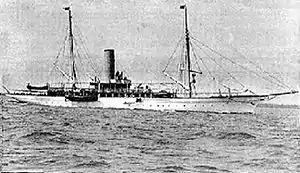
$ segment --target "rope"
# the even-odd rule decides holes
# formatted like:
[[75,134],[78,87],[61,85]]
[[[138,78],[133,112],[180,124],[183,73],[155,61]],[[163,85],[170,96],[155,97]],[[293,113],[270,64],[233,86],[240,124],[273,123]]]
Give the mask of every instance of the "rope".
[[179,77],[182,82],[184,83],[185,78],[184,77],[182,73],[182,65],[183,65],[184,69],[185,68],[185,64],[183,64],[181,63],[184,62],[185,62],[184,57],[185,48],[185,44],[182,44],[181,54],[180,55],[181,61],[179,63],[179,67],[178,71],[180,71],[179,75],[181,75]]
[[[78,30],[79,37],[82,42],[83,46],[84,44],[84,42],[81,38],[81,37],[86,39],[84,40],[87,41],[87,39],[82,33],[79,27],[77,25],[75,20],[74,22],[74,27],[75,25],[77,32]],[[88,49],[86,48],[85,50],[88,55],[90,55],[90,53]]]
[[[65,50],[65,43],[68,37],[69,36],[65,36],[64,41],[63,39],[62,45],[56,57],[55,58],[54,64],[56,64],[61,53],[63,50],[63,54]],[[54,66],[53,66],[50,71],[49,74],[50,76],[54,68]]]
[[97,69],[93,62],[92,61],[92,56],[91,58],[89,50],[85,45],[83,39],[82,39],[84,36],[81,31],[79,27],[78,28],[76,24],[75,26],[78,31],[78,37],[81,44],[82,49],[83,49],[85,54],[85,58],[87,59],[95,73],[97,74],[101,73],[97,70],[95,69]]
[[[119,67],[120,65],[120,70],[121,68],[122,72],[124,72],[124,76],[128,76],[127,77],[128,79],[129,75],[126,71],[123,65],[118,62],[120,61],[116,61],[116,65],[117,63]],[[126,75],[126,74],[127,74],[128,75]]]
[[[230,73],[218,63],[217,62],[216,60],[211,57],[201,48],[200,48],[205,55],[209,57],[212,61],[220,67],[234,80],[238,83],[244,88],[245,88],[245,85],[243,84],[232,75],[230,74],[232,73]],[[224,85],[221,85],[225,87],[226,88],[230,88]]]
[[[87,56],[89,55],[83,54],[84,55],[80,57],[82,57],[88,60],[88,61],[91,65],[92,70],[97,74],[98,73],[96,69],[95,68],[93,63],[91,63],[91,59]],[[77,42],[78,40],[74,38],[75,42],[75,43],[79,48],[83,45],[81,44],[80,44]],[[79,52],[77,48],[77,50],[79,56]],[[80,60],[81,62],[81,58],[79,58]],[[79,40],[80,42],[80,39]]]
[[[235,48],[230,44],[226,43],[222,38],[216,38],[220,41],[227,45],[234,51],[241,56],[246,59],[253,65],[257,68],[261,70],[262,72],[266,74],[271,78],[278,82],[280,84],[291,90],[292,90],[292,88],[283,82],[279,80],[279,79],[272,75],[267,72],[255,63],[241,53]],[[236,12],[240,11],[238,10],[230,4],[229,3],[229,7],[230,7],[236,11],[234,12]],[[204,28],[206,31],[208,30]]]
[[173,52],[168,60],[167,64],[163,71],[164,72],[165,72],[167,68],[171,61],[174,57],[173,57],[179,45],[182,40],[183,36],[182,35],[177,43],[175,48]]
[[[228,75],[238,83],[244,88],[245,88],[245,85],[244,85],[238,80],[233,76],[224,68],[218,63],[217,63],[215,59],[214,59],[200,47],[199,47],[206,56],[210,58],[213,62],[223,69]],[[227,86],[226,88],[228,88]]]
[[198,42],[200,44],[208,49],[214,53],[218,55],[222,58],[227,60],[236,65],[244,69],[245,70],[249,71],[258,76],[259,77],[260,77],[270,82],[271,83],[275,84],[281,87],[283,86],[278,84],[279,83],[274,83],[274,82],[269,80],[269,79],[264,77],[249,69],[248,69],[245,67],[235,62],[227,57],[216,51],[211,48],[198,40],[195,38],[191,36],[191,38]]
[[[81,42],[83,50],[85,51],[86,55],[86,57],[84,58],[88,59],[89,63],[90,63],[92,68],[96,74],[100,74],[100,71],[96,70],[97,69],[92,61],[91,61],[92,59],[90,55],[90,52],[88,48],[86,47],[82,38],[85,38],[85,40],[87,40],[86,38],[82,33],[79,27],[78,28],[76,24],[75,26],[78,31],[78,35],[80,43]],[[121,68],[124,73],[124,76],[126,73],[128,77],[128,74],[125,69],[124,66],[123,66],[118,62],[120,61],[116,61],[116,65],[117,63]]]
[[[208,71],[208,73],[212,78],[213,80],[217,81],[218,84],[223,86],[224,88],[231,89],[229,87],[223,84],[217,79],[213,76],[211,72],[202,58],[199,58],[207,71]],[[194,46],[191,44],[192,50],[193,53],[195,57],[199,57],[197,56],[196,55],[196,54]]]
[[[278,84],[279,84],[291,90],[292,88],[287,85],[284,83],[280,81],[280,80],[268,73],[263,69],[255,63],[250,60],[236,49],[231,45],[228,44],[229,47],[238,54],[247,60],[253,65],[260,70],[271,78],[278,82]],[[222,42],[224,43],[223,40]]]
[[88,60],[88,62],[91,66],[92,70],[97,74],[99,73],[96,69],[95,64],[94,66],[94,62],[93,64],[91,60],[92,59],[89,55],[88,52],[87,48],[86,48],[84,43],[80,36],[78,36],[79,40],[80,43],[78,43],[78,47],[83,49],[84,50],[83,55],[84,58]]
[[[191,42],[190,44],[192,48],[192,52],[195,58],[196,62],[196,64],[198,68],[199,72],[201,72],[201,69],[197,59],[196,58],[197,58],[196,54],[194,50],[194,48]],[[201,58],[200,57],[200,59],[201,59]]]

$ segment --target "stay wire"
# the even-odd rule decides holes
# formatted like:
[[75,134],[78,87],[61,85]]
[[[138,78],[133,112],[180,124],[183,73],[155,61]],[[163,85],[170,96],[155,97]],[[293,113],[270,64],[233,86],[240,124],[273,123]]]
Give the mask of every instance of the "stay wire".
[[92,68],[96,74],[100,74],[98,70],[94,70],[97,69],[92,61],[92,56],[91,58],[90,53],[88,49],[85,45],[83,40],[82,37],[84,37],[79,27],[78,28],[76,24],[75,26],[78,31],[78,36],[79,40],[81,43],[81,45],[85,53],[86,57],[86,58],[92,67]]
[[164,69],[163,72],[165,72],[169,65],[171,61],[174,57],[174,53],[175,54],[180,43],[182,42],[183,37],[182,35],[176,45],[176,46],[169,59],[168,60],[167,64]]
[[[83,52],[83,53],[82,57],[86,59],[90,63],[91,67],[94,72],[94,73],[98,74],[98,72],[95,67],[93,63],[91,62],[91,58],[89,58],[89,56],[85,53],[87,52]],[[77,46],[79,48],[84,49],[83,45],[84,45],[83,41],[81,39],[79,35],[78,37],[79,39],[78,40],[76,39],[74,37],[74,40],[76,40]]]
[[[78,31],[79,36],[80,34],[79,38],[83,46],[83,48],[86,54],[87,54],[87,58],[93,69],[95,73],[99,74],[101,73],[97,70],[95,70],[96,68],[93,62],[92,63],[92,58],[91,58],[89,49],[86,48],[88,47],[86,47],[82,38],[85,38],[87,40],[82,33],[80,29],[76,24],[75,26]],[[117,60],[116,63],[120,66],[124,73],[125,74],[127,74],[128,76],[128,74],[125,69],[124,66],[122,66]]]
[[[213,78],[211,79],[216,80],[216,78],[214,77],[209,69],[206,64],[200,56],[199,60],[200,59],[205,68],[208,72],[208,74]],[[192,51],[194,55],[196,58],[196,62],[198,65],[200,71],[200,65],[198,64],[197,57],[198,57],[195,50],[194,45],[191,43],[190,42],[192,49]]]
[[[77,28],[78,32],[79,33],[81,37],[80,38],[81,39],[84,46],[84,42],[81,38],[82,37],[83,39],[84,37],[86,42],[87,41],[87,37],[86,36],[82,34],[81,29],[76,25],[74,26]],[[88,55],[92,55],[91,54],[89,50],[89,48],[88,50],[85,46],[85,50]],[[90,56],[89,56],[90,58],[92,57]]]
[[[123,74],[128,77],[129,77],[129,75],[122,64],[119,63],[119,61],[116,61],[116,65],[117,63],[118,65],[122,71],[120,71],[125,73]],[[126,74],[127,74],[128,75],[126,75]]]
[[[65,43],[68,37],[69,36],[65,36],[64,41],[63,39],[62,45],[56,57],[55,58],[54,64],[56,65],[56,64],[61,53],[62,51],[64,54],[65,47]],[[53,66],[50,71],[49,74],[51,74],[54,68],[54,66]]]
[[[244,88],[245,88],[247,87],[243,84],[232,75],[230,74],[232,73],[230,73],[223,67],[218,63],[217,62],[216,60],[211,57],[208,53],[203,50],[203,47],[202,49],[199,45],[199,47],[205,55],[209,58],[210,58],[211,62],[212,61],[221,68],[234,80]],[[228,88],[230,87],[225,87]]]
[[[290,90],[291,90],[293,89],[284,83],[285,82],[280,81],[280,80],[269,73],[268,73],[255,63],[254,62],[250,60],[236,49],[236,47],[235,49],[232,45],[228,44],[228,45],[231,49],[242,57],[244,58],[253,65],[267,75],[271,78],[275,80],[279,84]],[[221,41],[225,44],[222,40],[219,41]]]
[[260,77],[271,83],[275,84],[281,87],[286,88],[281,85],[277,83],[275,83],[267,78],[258,74],[255,72],[239,64],[225,56],[211,48],[205,44],[201,42],[192,36],[191,37],[191,38],[198,42],[200,44],[204,47],[205,47],[211,51],[212,52],[220,56],[220,57],[229,61],[233,64],[234,64],[242,68],[243,69],[251,72],[259,77]]
[[[196,61],[195,61],[199,71],[201,74],[201,69],[199,63],[197,59],[197,57],[195,53],[194,48],[191,42],[190,43],[190,44],[192,48],[192,52],[194,56]],[[200,59],[201,59],[201,58],[200,57]]]
[[[268,76],[284,86],[289,89],[291,90],[293,89],[282,81],[279,80],[279,79],[267,72],[258,65],[252,61],[244,55],[241,53],[235,48],[230,44],[226,43],[222,38],[216,38],[220,41],[224,43],[222,44],[226,44],[233,50],[238,54],[249,61],[249,62],[257,68],[261,70],[264,73],[268,75]],[[236,12],[240,11],[238,10],[230,4],[228,4],[229,6],[230,7],[236,11],[234,12]]]
[[[208,73],[212,78],[213,80],[217,82],[217,84],[223,86],[225,88],[230,89],[230,87],[229,87],[224,84],[219,80],[218,79],[218,78],[213,75],[212,74],[211,72],[202,58],[199,58],[207,71],[208,71]],[[196,53],[194,46],[192,44],[192,50],[195,55]],[[251,93],[256,94],[254,92],[250,91]],[[237,89],[232,89],[235,90]],[[199,57],[198,55],[197,57]]]

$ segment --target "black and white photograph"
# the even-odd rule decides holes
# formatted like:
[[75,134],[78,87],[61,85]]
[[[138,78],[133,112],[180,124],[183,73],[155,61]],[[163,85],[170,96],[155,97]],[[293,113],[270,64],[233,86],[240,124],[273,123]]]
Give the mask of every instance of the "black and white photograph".
[[5,173],[137,173],[295,173],[300,171],[300,1],[295,0],[39,0],[0,0],[0,44],[1,160],[0,171]]

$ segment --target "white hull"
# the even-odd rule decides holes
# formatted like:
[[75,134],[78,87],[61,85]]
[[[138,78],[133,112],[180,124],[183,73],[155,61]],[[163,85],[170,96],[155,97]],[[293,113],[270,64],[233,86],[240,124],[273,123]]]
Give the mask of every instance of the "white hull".
[[33,103],[35,104],[52,106],[69,107],[76,107],[99,108],[107,108],[130,109],[159,110],[162,111],[191,111],[208,112],[231,113],[253,113],[256,106],[259,101],[258,98],[244,97],[230,99],[228,98],[188,98],[141,98],[141,102],[137,102],[136,98],[105,97],[99,97],[98,101],[90,102],[73,102],[66,99],[62,96],[55,97],[47,96],[21,95],[7,94],[7,96],[23,102]]

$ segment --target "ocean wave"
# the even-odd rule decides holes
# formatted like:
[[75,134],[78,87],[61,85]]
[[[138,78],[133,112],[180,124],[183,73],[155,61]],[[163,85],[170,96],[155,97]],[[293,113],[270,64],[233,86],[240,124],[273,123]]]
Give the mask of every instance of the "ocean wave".
[[231,172],[231,171],[224,169],[220,169],[216,167],[207,165],[198,165],[193,167],[196,168],[198,171],[200,169],[202,171],[210,171],[225,172]]
[[97,141],[86,139],[86,137],[78,137],[72,136],[62,131],[41,131],[37,130],[35,131],[30,133],[22,136],[20,138],[27,140],[30,140],[36,142],[47,142],[61,144],[79,143],[81,144],[85,143],[89,143],[92,144],[96,142]]
[[273,166],[278,164],[279,160],[278,158],[255,158],[248,161],[249,162],[244,162],[243,165],[245,166],[249,166],[264,167],[272,166],[273,164]]
[[229,133],[223,133],[218,135],[218,139],[236,140],[252,139],[254,139],[257,137],[248,133],[242,132],[231,132]]
[[166,166],[158,167],[154,169],[145,169],[148,171],[155,171],[170,172],[176,172],[180,171],[181,172],[186,170],[188,170],[183,167],[182,166],[170,165],[171,166]]
[[63,135],[63,134],[59,132],[47,131],[34,131],[34,132],[27,134],[21,137],[26,138],[39,138],[48,137],[52,137],[58,135]]
[[105,166],[106,167],[110,167],[110,164],[107,162],[103,160],[102,161],[98,161],[90,160],[90,161],[77,164],[72,167],[76,168],[89,167],[87,168],[96,167],[101,167]]
[[151,140],[154,138],[144,135],[140,134],[142,135],[131,135],[132,139],[133,138],[144,140]]

